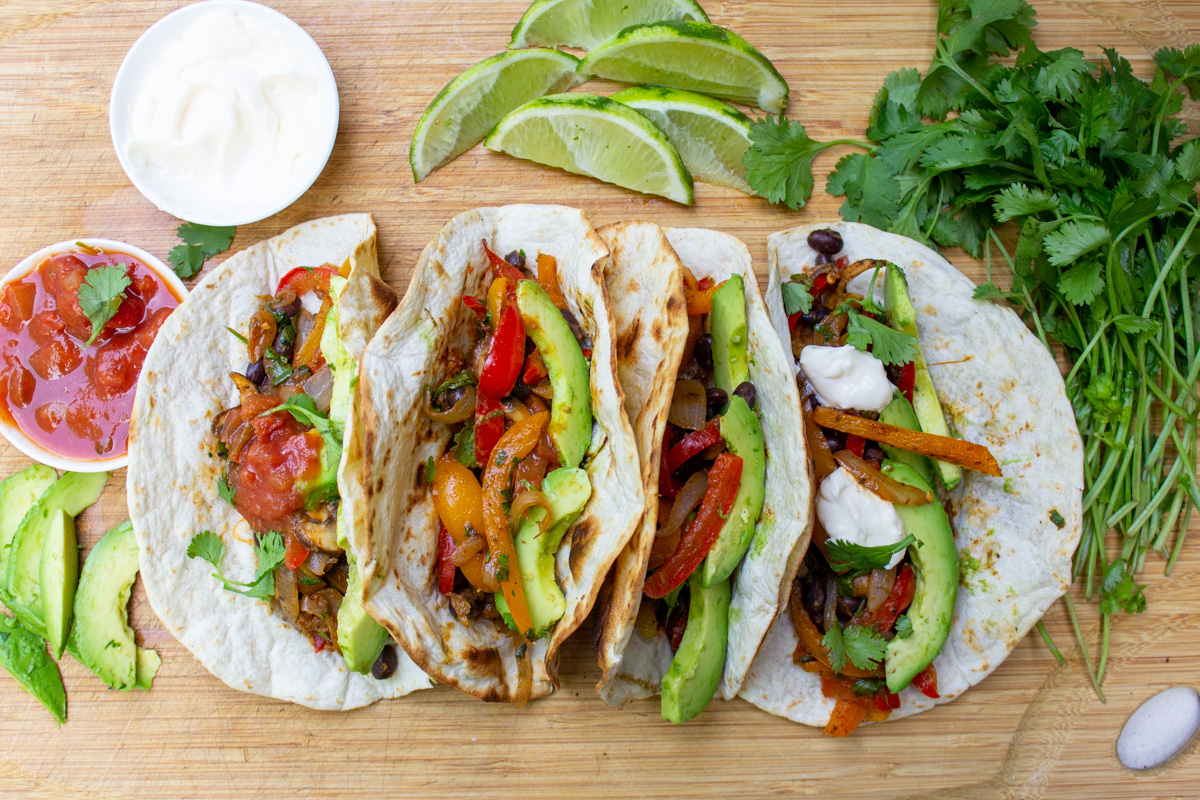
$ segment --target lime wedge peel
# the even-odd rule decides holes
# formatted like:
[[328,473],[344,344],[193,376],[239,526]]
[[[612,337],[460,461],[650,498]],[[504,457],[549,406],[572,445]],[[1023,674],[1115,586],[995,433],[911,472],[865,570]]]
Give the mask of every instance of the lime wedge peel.
[[633,26],[625,29],[588,53],[579,66],[579,72],[589,77],[600,77],[631,84],[652,84],[691,91],[759,108],[770,113],[781,114],[786,110],[789,94],[787,83],[767,58],[744,39],[731,31],[711,24],[688,21],[668,21]]
[[567,46],[590,50],[629,26],[657,21],[686,19],[701,22],[708,22],[708,17],[695,0],[534,0],[514,30],[508,48],[513,49],[534,46],[554,47]]
[[584,76],[577,72],[579,60],[572,55],[551,49],[527,49],[518,51],[507,51],[483,60],[458,75],[439,92],[423,114],[414,132],[410,150],[410,162],[415,182],[419,182],[431,172],[479,143],[507,113],[535,98],[551,93],[562,92],[583,82]]
[[692,179],[678,152],[666,135],[644,116],[623,104],[602,96],[574,93],[549,96],[531,101],[503,118],[483,144],[489,149],[586,176],[644,193],[662,196],[685,205],[693,203]]
[[646,116],[665,133],[675,146],[694,179],[707,183],[732,188],[747,194],[755,194],[746,179],[743,157],[750,146],[751,119],[729,104],[703,95],[665,87],[633,87],[612,95],[613,99],[628,105]]

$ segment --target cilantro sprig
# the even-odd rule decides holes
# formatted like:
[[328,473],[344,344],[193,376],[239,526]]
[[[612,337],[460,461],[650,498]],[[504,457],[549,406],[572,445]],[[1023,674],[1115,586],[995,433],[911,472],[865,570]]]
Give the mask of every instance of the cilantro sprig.
[[273,531],[259,537],[255,545],[256,572],[253,580],[245,583],[230,580],[220,574],[220,563],[224,556],[225,546],[221,538],[210,531],[205,530],[195,535],[187,547],[187,557],[200,558],[209,562],[219,571],[211,575],[221,582],[226,590],[257,599],[270,599],[274,594],[274,571],[284,560],[285,548],[281,534]]
[[843,628],[835,625],[824,634],[822,643],[828,652],[831,666],[835,672],[841,672],[848,661],[860,670],[875,670],[883,660],[886,653],[887,641],[871,627],[850,624]]
[[910,534],[900,541],[889,545],[867,546],[848,541],[831,539],[826,544],[825,548],[831,568],[837,573],[865,573],[877,568],[885,568],[895,554],[903,551],[916,542],[916,538]]
[[229,249],[236,231],[234,226],[211,226],[185,222],[178,226],[176,233],[183,243],[173,248],[168,254],[168,260],[177,275],[184,280],[192,278],[200,271],[207,260]]
[[[1200,398],[1196,390],[1200,367],[1196,290],[1200,282],[1200,140],[1190,139],[1180,114],[1185,96],[1200,100],[1200,45],[1160,49],[1154,56],[1155,72],[1149,82],[1136,77],[1129,61],[1110,48],[1091,56],[1074,47],[1042,52],[1032,40],[1036,13],[1026,0],[939,0],[934,55],[926,72],[908,68],[889,74],[876,96],[866,133],[871,149],[843,157],[828,180],[827,191],[844,197],[841,216],[942,247],[961,247],[987,263],[989,278],[974,296],[1011,303],[1048,348],[1064,353],[1073,364],[1065,383],[1083,441],[1085,486],[1082,532],[1072,570],[1086,597],[1100,601],[1103,634],[1097,663],[1079,633],[1088,671],[1101,698],[1112,613],[1141,613],[1146,603],[1134,580],[1151,549],[1164,555],[1168,573],[1179,555],[1192,506],[1200,505],[1200,480],[1196,476]],[[1122,559],[1109,561],[1106,543],[1113,528],[1122,540]],[[860,320],[849,325],[857,344],[864,344],[873,326]],[[992,279],[992,259],[1006,267],[1008,281]],[[1066,525],[1061,513],[1049,513],[1051,531]]]
[[790,316],[797,313],[809,313],[812,308],[814,299],[808,288],[812,285],[811,279],[805,275],[793,276],[793,280],[783,283],[781,287],[783,301],[786,314]]
[[90,346],[97,338],[104,327],[116,314],[121,304],[125,290],[132,285],[127,273],[127,265],[121,264],[90,269],[78,290],[78,298],[81,310],[92,324],[92,333],[84,346]]
[[750,133],[751,146],[743,156],[747,180],[757,194],[773,204],[783,204],[794,211],[806,205],[815,186],[811,163],[820,152],[837,145],[855,145],[870,148],[870,144],[856,140],[816,141],[809,137],[803,125],[795,120],[769,115],[751,124]]

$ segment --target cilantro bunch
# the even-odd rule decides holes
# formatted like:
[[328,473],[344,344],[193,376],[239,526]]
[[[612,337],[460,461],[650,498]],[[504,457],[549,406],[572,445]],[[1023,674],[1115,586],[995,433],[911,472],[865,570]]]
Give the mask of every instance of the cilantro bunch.
[[[962,248],[988,263],[989,278],[975,296],[1009,301],[1049,347],[1060,346],[1073,364],[1065,381],[1083,439],[1085,455],[1084,532],[1072,566],[1087,598],[1099,598],[1102,621],[1099,659],[1094,667],[1068,595],[1068,610],[1097,693],[1104,677],[1111,615],[1144,611],[1146,598],[1134,579],[1151,550],[1164,554],[1168,575],[1179,553],[1193,505],[1200,505],[1196,468],[1199,364],[1197,292],[1200,287],[1200,207],[1195,188],[1200,175],[1200,141],[1177,142],[1186,132],[1180,113],[1185,93],[1200,99],[1200,46],[1157,51],[1152,80],[1135,78],[1130,63],[1110,48],[1095,62],[1073,47],[1042,53],[1032,41],[1035,11],[1025,0],[939,0],[936,53],[925,76],[910,68],[890,74],[877,94],[867,130],[868,152],[843,156],[828,183],[828,192],[845,197],[842,216],[938,246]],[[1012,278],[1006,290],[991,280],[992,257],[998,254]],[[1120,557],[1110,562],[1104,544],[1114,528],[1119,537]]]

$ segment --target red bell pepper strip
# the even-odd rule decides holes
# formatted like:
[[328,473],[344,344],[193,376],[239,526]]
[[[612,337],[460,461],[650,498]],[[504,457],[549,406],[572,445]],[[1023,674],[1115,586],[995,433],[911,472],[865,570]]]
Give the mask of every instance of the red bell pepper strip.
[[929,698],[936,699],[940,697],[937,687],[937,675],[935,665],[931,663],[921,672],[916,675],[912,681],[912,685]]
[[737,494],[743,467],[743,459],[730,453],[722,453],[716,459],[709,473],[708,487],[695,518],[685,529],[676,550],[656,572],[647,578],[643,590],[645,595],[653,599],[661,598],[683,583],[700,564],[716,542],[725,520],[729,516]]
[[500,276],[505,277],[509,283],[509,291],[514,292],[517,285],[520,281],[529,279],[513,265],[506,261],[491,250],[488,246],[486,241],[483,241],[483,247],[492,265]]
[[285,536],[285,555],[284,564],[287,569],[295,571],[308,558],[310,551],[296,536],[289,534]]
[[320,290],[328,293],[330,278],[338,274],[337,270],[326,267],[318,267],[312,268],[298,267],[289,271],[280,281],[275,292],[277,297],[284,289],[291,289],[297,297],[307,292]]
[[835,263],[839,271],[843,270],[849,265],[848,256],[842,256],[837,259]]
[[897,387],[908,400],[911,404],[913,401],[915,382],[915,362],[909,362],[902,367],[899,382]]
[[444,525],[441,527],[440,538],[438,572],[438,587],[440,594],[449,595],[453,590],[456,568],[453,557],[456,548],[453,538]]
[[475,422],[475,455],[476,463],[481,466],[485,464],[496,444],[504,432],[504,419],[502,407],[498,401],[491,398],[481,392],[477,392],[477,400]]
[[526,385],[533,386],[548,378],[548,372],[544,360],[539,351],[535,349],[528,354],[525,360],[524,370],[522,376],[522,380]]
[[321,635],[318,634],[313,637],[313,645],[314,653],[322,652],[329,644],[328,640]]
[[[815,299],[827,288],[828,282],[827,273],[821,273],[814,279],[812,284],[808,289],[809,294]],[[788,316],[789,330],[794,329],[803,312],[797,312]]]
[[889,711],[900,708],[900,699],[899,695],[890,693],[886,688],[871,696],[870,700],[872,705],[877,709],[881,711]]
[[668,473],[673,472],[690,459],[704,450],[722,441],[719,425],[719,419],[715,418],[702,429],[688,434],[677,444],[666,452],[664,468]]
[[865,438],[854,434],[847,434],[846,444],[846,448],[860,458],[864,458],[865,444]]
[[476,298],[470,295],[462,295],[462,301],[466,306],[480,317],[486,316],[487,311],[483,304]]
[[660,470],[658,490],[660,495],[670,500],[674,500],[677,496],[681,488],[672,477],[670,468],[668,470],[668,450],[664,449],[660,459]]
[[910,565],[905,564],[901,569],[888,596],[873,612],[869,611],[861,613],[852,620],[853,625],[873,626],[880,634],[890,632],[895,624],[896,618],[911,604],[915,590],[915,575]]
[[502,398],[511,392],[519,376],[524,359],[525,337],[524,324],[516,304],[510,295],[498,320],[490,342],[478,383],[478,393],[495,398]]

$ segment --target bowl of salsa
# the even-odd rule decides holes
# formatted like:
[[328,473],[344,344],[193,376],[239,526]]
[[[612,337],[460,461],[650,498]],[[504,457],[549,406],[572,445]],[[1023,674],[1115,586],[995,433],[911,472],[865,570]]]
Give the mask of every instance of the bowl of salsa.
[[58,469],[93,472],[126,466],[128,429],[137,382],[147,350],[165,319],[180,304],[188,291],[175,274],[156,257],[136,247],[112,240],[89,238],[53,244],[27,257],[0,280],[0,431],[14,446],[32,458]]

